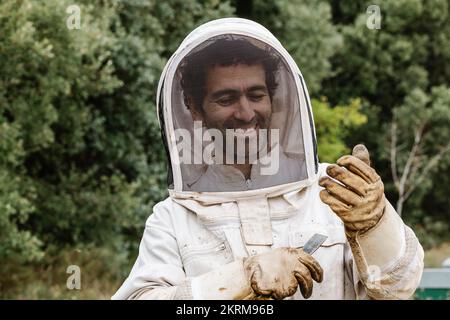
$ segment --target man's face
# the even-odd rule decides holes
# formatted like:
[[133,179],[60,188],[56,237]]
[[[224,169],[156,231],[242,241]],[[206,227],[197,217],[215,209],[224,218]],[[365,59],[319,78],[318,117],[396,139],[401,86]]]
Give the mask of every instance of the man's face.
[[226,129],[261,129],[265,129],[269,128],[272,111],[271,101],[266,83],[264,67],[260,64],[252,65],[239,64],[230,66],[215,66],[208,69],[206,76],[206,93],[203,103],[203,113],[194,115],[197,120],[203,120],[208,128],[213,128],[218,129],[224,133]]

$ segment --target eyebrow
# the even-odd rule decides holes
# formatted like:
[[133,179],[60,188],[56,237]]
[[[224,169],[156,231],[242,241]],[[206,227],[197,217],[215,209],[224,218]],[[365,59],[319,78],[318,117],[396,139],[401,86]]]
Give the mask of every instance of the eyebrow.
[[[216,99],[217,99],[225,95],[238,95],[240,92],[240,90],[232,89],[225,89],[214,92],[211,96],[213,100]],[[261,90],[267,93],[267,87],[263,85],[256,85],[247,89],[247,91],[257,91]]]

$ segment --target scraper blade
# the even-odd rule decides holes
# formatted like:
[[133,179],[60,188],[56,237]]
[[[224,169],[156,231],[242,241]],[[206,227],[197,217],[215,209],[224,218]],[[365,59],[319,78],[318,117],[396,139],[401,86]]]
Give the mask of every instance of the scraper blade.
[[303,247],[303,251],[311,255],[324,243],[328,236],[317,233],[316,233],[309,239]]

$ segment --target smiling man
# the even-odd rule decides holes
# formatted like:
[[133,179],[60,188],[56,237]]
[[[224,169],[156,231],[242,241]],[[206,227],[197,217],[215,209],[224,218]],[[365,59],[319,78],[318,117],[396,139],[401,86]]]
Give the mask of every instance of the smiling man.
[[[200,121],[208,131],[219,130],[221,134],[215,144],[217,152],[222,152],[220,159],[225,159],[226,165],[220,161],[206,167],[204,173],[198,176],[196,180],[188,182],[188,188],[197,191],[225,191],[259,189],[283,182],[299,180],[305,169],[300,167],[306,165],[299,156],[292,158],[283,152],[279,139],[279,128],[271,125],[273,110],[272,102],[278,85],[276,77],[281,63],[280,58],[245,39],[224,39],[214,40],[204,48],[188,55],[180,65],[181,86],[183,91],[184,101],[192,116],[193,121]],[[264,173],[261,163],[271,166],[270,174]]]
[[[231,18],[212,21],[194,30],[182,43],[165,67],[159,85],[157,103],[160,123],[170,165],[168,175],[169,197],[156,205],[146,223],[138,257],[129,276],[113,298],[118,299],[359,299],[407,299],[413,294],[420,280],[423,268],[423,250],[412,230],[406,226],[385,197],[383,181],[370,164],[369,153],[363,145],[355,146],[352,155],[344,155],[334,164],[319,163],[311,105],[303,77],[295,62],[275,37],[262,26],[249,20]],[[316,234],[326,241],[314,252],[309,250],[309,239]]]

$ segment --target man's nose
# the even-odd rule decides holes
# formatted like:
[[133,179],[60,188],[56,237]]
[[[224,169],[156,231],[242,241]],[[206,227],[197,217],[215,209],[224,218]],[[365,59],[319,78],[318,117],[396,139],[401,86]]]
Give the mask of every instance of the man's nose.
[[255,113],[248,100],[246,96],[244,94],[239,100],[238,108],[236,110],[234,114],[235,118],[243,121],[248,122],[252,121],[255,116]]

